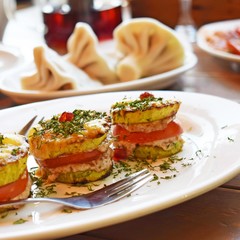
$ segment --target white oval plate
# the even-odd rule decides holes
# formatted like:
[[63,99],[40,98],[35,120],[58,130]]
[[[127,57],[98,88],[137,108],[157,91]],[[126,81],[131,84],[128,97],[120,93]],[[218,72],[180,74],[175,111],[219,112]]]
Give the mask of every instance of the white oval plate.
[[238,26],[239,28],[240,24],[240,20],[239,19],[237,20],[230,20],[218,22],[216,22],[204,25],[198,30],[197,35],[197,45],[204,51],[208,53],[213,56],[233,62],[240,62],[240,56],[235,54],[228,53],[220,50],[215,49],[208,44],[207,40],[206,40],[208,36],[211,36],[214,32],[219,31],[226,31],[233,30]]
[[117,91],[131,90],[154,89],[163,89],[171,85],[176,82],[179,75],[192,68],[196,65],[197,61],[197,57],[190,51],[186,51],[186,58],[183,66],[177,68],[167,72],[133,81],[128,82],[105,85],[93,88],[84,88],[75,90],[57,91],[48,92],[38,91],[30,91],[22,89],[20,83],[20,76],[29,69],[29,64],[26,65],[10,73],[0,80],[0,88],[2,92],[6,95],[11,97],[15,102],[20,103],[26,103],[57,98],[90,94],[106,92]]
[[[52,204],[29,204],[17,211],[10,213],[4,218],[0,218],[0,239],[54,239],[79,233],[119,223],[146,215],[175,205],[200,195],[226,182],[240,173],[240,157],[239,153],[240,139],[240,105],[235,102],[214,96],[192,93],[168,91],[151,91],[155,96],[170,99],[174,98],[183,101],[177,116],[184,130],[183,136],[185,140],[183,151],[177,155],[184,159],[175,165],[178,172],[157,172],[161,185],[156,181],[150,182],[130,196],[119,201],[96,209],[66,213],[62,212],[61,206]],[[111,104],[126,97],[137,98],[142,92],[134,91],[125,92],[105,93],[60,99],[24,105],[0,111],[1,123],[1,132],[18,132],[25,123],[34,115],[48,117],[63,111],[70,111],[77,108],[92,109],[100,111],[109,111]],[[22,224],[13,225],[13,222],[22,218],[28,221]],[[170,179],[160,179],[165,174],[177,176]],[[105,181],[110,182],[114,179],[110,176]],[[62,187],[60,191],[70,190]]]

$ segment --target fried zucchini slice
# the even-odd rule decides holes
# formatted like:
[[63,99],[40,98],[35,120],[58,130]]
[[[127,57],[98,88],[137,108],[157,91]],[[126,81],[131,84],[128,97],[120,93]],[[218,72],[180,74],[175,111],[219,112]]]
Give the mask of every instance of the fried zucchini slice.
[[104,178],[110,175],[110,174],[112,170],[112,166],[110,166],[110,167],[99,172],[95,170],[80,171],[74,172],[68,172],[59,174],[57,178],[56,177],[56,181],[64,183],[84,183],[93,182]]
[[[73,154],[83,152],[88,152],[96,148],[107,138],[108,132],[110,128],[109,119],[106,113],[97,112],[92,110],[75,110],[71,113],[67,113],[65,112],[61,114],[53,116],[51,119],[39,122],[38,125],[33,127],[29,132],[29,139],[30,151],[36,159],[43,160],[47,159],[54,158],[61,155]],[[64,113],[66,116],[63,117]]]
[[127,124],[127,125],[131,124],[144,123],[162,120],[163,119],[174,116],[178,112],[180,105],[180,101],[169,100],[165,100],[161,98],[150,97],[142,99],[137,99],[133,101],[126,100],[126,99],[120,102],[117,102],[111,106],[111,112],[112,120],[113,124]]
[[2,186],[15,181],[21,176],[26,169],[27,165],[28,151],[28,144],[26,141],[25,137],[17,134],[0,134],[0,186]]
[[173,142],[169,145],[168,149],[164,149],[158,146],[139,145],[134,149],[133,156],[139,159],[158,159],[168,157],[173,155],[181,151],[184,143],[185,142],[181,139],[177,140],[179,141]]

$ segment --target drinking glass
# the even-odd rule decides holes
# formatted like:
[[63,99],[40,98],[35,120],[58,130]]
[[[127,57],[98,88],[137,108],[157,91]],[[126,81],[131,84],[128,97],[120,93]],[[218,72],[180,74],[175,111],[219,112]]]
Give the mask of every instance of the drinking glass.
[[60,52],[66,53],[66,43],[69,37],[72,33],[77,22],[85,22],[89,24],[92,28],[100,41],[108,40],[112,38],[112,33],[115,27],[122,22],[122,0],[55,0],[45,0],[45,3],[41,5],[43,20],[45,27],[44,35],[46,42],[48,46]]
[[192,18],[191,14],[192,0],[179,0],[180,6],[180,17],[176,26],[175,29],[180,34],[191,43],[194,43],[196,40],[196,27],[193,19]]

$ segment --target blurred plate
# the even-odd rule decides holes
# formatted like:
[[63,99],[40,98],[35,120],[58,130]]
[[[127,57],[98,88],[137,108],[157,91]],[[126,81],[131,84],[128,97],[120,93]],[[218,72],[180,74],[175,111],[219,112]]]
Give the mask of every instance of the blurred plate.
[[15,49],[5,45],[1,44],[0,45],[0,70],[1,76],[7,72],[7,71],[16,67],[20,64],[22,57],[21,58],[19,51]]
[[10,73],[0,80],[0,88],[3,93],[8,96],[12,98],[15,102],[20,103],[26,103],[57,98],[73,96],[89,94],[107,92],[129,90],[138,90],[147,89],[151,90],[156,89],[163,89],[171,85],[177,81],[179,75],[182,74],[196,65],[197,61],[197,58],[190,50],[185,52],[186,58],[184,63],[182,66],[167,72],[152,76],[128,82],[124,82],[113,84],[100,86],[92,88],[86,87],[80,89],[72,90],[46,92],[41,91],[23,90],[20,84],[20,76],[29,69],[29,65],[24,66]]
[[208,42],[207,43],[207,38],[208,36],[212,36],[216,31],[222,31],[222,32],[226,31],[233,30],[237,27],[240,27],[240,19],[236,20],[232,20],[217,22],[212,23],[208,24],[205,25],[200,28],[197,33],[197,45],[204,51],[216,57],[230,61],[240,63],[240,55],[233,54],[225,52],[221,50],[218,50],[210,46]]

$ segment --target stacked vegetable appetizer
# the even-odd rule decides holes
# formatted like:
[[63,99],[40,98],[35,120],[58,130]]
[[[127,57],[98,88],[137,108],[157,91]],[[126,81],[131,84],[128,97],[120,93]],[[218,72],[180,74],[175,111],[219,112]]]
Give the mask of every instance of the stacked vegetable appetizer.
[[88,110],[76,109],[71,112],[63,112],[53,116],[49,119],[42,120],[36,125],[31,128],[28,135],[28,139],[18,134],[0,134],[0,202],[6,202],[28,197],[30,193],[31,183],[27,168],[27,164],[29,153],[35,158],[38,168],[35,175],[47,183],[56,182],[71,184],[93,182],[105,178],[111,174],[115,161],[127,160],[128,158],[135,159],[154,160],[168,157],[181,151],[183,147],[184,142],[181,136],[183,132],[182,128],[176,120],[176,115],[180,107],[181,102],[174,100],[166,100],[160,97],[155,97],[152,93],[144,92],[135,100],[125,98],[121,101],[114,103],[109,110],[109,113],[92,110]]
[[[8,202],[12,200],[24,199],[28,197],[30,193],[31,184],[31,180],[28,173],[27,164],[29,146],[26,140],[23,136],[16,134],[0,134],[0,202]],[[13,206],[2,208],[0,208],[0,212],[10,209],[14,209],[17,207]]]
[[115,138],[114,145],[114,152],[113,156],[115,160],[128,158],[129,156],[137,158],[152,159],[162,158],[170,156],[180,151],[183,146],[183,142],[181,135],[183,131],[180,125],[176,122],[174,120],[180,106],[180,101],[166,100],[162,98],[157,98],[153,95],[146,92],[140,95],[139,99],[133,100],[125,99],[112,105],[111,112],[113,128],[113,137]]
[[88,110],[76,110],[72,112],[65,112],[61,114],[53,116],[51,119],[42,121],[30,131],[29,136],[30,153],[34,156],[39,166],[39,170],[38,175],[48,180],[48,182],[78,183],[94,181],[98,180],[109,175],[112,168],[112,161],[110,157],[108,134],[110,127],[110,119],[106,113],[99,112]]

